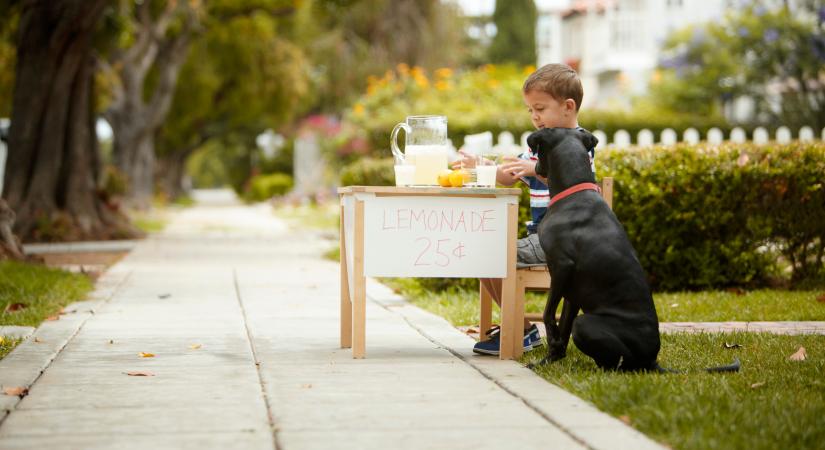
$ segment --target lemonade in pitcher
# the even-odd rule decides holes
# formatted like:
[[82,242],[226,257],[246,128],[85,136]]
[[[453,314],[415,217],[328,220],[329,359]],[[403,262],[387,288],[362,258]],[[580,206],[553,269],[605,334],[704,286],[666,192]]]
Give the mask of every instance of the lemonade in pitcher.
[[415,167],[414,185],[438,185],[437,179],[438,174],[448,167],[448,151],[446,146],[440,145],[407,145],[405,151],[406,157]]

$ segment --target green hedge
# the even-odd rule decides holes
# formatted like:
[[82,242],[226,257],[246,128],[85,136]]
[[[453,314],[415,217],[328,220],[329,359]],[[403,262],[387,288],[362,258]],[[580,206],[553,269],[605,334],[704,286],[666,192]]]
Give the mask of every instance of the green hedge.
[[[614,210],[626,230],[655,290],[672,290],[764,285],[777,275],[779,256],[792,269],[791,282],[820,281],[825,274],[825,144],[818,142],[781,145],[730,144],[717,147],[680,145],[636,150],[608,150],[597,153],[596,161],[598,177],[611,176],[615,178]],[[342,174],[342,185],[389,185],[393,183],[392,160],[364,159],[345,168]],[[529,219],[529,198],[524,194],[520,206],[521,235],[524,221]],[[452,283],[434,280],[425,282],[440,290]]]
[[257,175],[250,179],[248,187],[244,195],[244,199],[248,201],[264,201],[276,196],[284,195],[292,189],[293,185],[293,180],[290,175],[282,173]]
[[823,272],[823,245],[825,241],[825,144],[818,143],[757,146],[748,144],[714,147],[681,145],[640,150],[606,151],[596,157],[598,175],[615,177],[614,211],[625,227],[654,288],[661,290],[689,289],[744,285],[764,284],[777,268],[777,253],[781,253],[793,269],[792,282],[820,277]]
[[394,162],[393,158],[372,158],[364,157],[344,167],[341,172],[340,181],[340,186],[391,186],[395,184],[394,175]]

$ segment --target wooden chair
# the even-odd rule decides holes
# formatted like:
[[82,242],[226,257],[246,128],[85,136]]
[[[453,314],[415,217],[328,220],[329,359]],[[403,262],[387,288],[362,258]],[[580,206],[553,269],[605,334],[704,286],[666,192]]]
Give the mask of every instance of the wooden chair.
[[[517,269],[515,302],[517,307],[523,310],[525,302],[525,295],[528,290],[536,290],[547,291],[550,287],[550,273],[546,265],[542,266],[529,267]],[[481,341],[486,339],[485,333],[492,325],[491,321],[492,317],[492,298],[483,285],[480,285],[480,301],[481,305],[479,333]],[[598,184],[601,189],[602,196],[611,209],[613,204],[613,189],[614,179],[611,177],[605,177]],[[542,313],[528,313],[523,315],[527,320],[534,321],[543,321]]]

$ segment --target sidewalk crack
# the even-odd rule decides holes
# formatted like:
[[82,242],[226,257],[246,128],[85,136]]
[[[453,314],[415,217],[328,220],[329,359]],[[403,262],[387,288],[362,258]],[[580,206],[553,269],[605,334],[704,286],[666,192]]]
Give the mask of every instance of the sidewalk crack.
[[236,296],[242,315],[247,337],[253,357],[254,362],[267,412],[267,417],[270,429],[272,433],[273,446],[277,450],[282,448],[279,441],[278,434],[278,427],[276,426],[269,397],[268,397],[264,380],[261,371],[260,362],[244,305],[241,294],[237,276],[237,271],[233,268],[233,280],[236,292]]

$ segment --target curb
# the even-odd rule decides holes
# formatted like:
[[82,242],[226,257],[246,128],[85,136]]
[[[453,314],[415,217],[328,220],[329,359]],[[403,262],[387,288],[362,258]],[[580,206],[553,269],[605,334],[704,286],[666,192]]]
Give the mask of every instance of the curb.
[[[97,281],[94,291],[88,296],[88,300],[76,302],[66,306],[58,320],[44,322],[23,342],[4,358],[0,362],[0,388],[21,387],[28,390],[91,316],[111,299],[120,287],[128,278],[130,273],[113,268]],[[0,394],[0,424],[21,400],[22,396]]]
[[130,251],[140,242],[136,240],[122,240],[120,241],[90,241],[62,243],[23,244],[23,252],[28,255],[59,253],[81,253],[98,252],[102,253]]
[[590,403],[545,380],[516,361],[502,361],[495,358],[475,355],[471,350],[475,340],[458,330],[441,317],[414,306],[385,286],[368,277],[367,290],[368,299],[388,310],[401,315],[411,326],[428,339],[448,350],[455,356],[474,368],[511,395],[517,397],[549,422],[588,448],[609,450],[620,449],[634,450],[655,449],[660,450],[666,448],[623,422],[601,411]]

